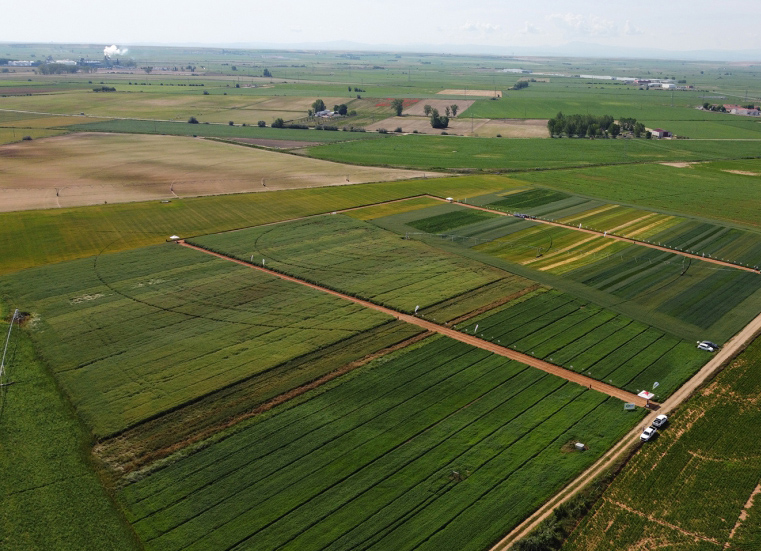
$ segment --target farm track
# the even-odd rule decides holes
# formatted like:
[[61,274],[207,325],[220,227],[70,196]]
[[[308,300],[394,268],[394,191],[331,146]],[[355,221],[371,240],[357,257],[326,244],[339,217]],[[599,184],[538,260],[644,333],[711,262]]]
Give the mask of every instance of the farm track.
[[538,527],[540,523],[551,515],[555,508],[569,500],[590,483],[612,466],[638,442],[640,433],[649,425],[658,414],[667,414],[675,409],[688,399],[701,386],[712,378],[730,361],[747,347],[753,339],[761,333],[761,313],[739,332],[694,376],[681,387],[669,398],[628,433],[601,458],[523,522],[510,532],[490,549],[490,551],[503,551]]
[[[614,235],[609,233],[585,228],[574,227],[574,226],[542,219],[535,218],[530,221],[547,225],[554,226],[602,237],[637,245],[675,254],[685,257],[753,273],[760,273],[756,269],[713,258],[709,258],[694,254],[642,241],[632,238]],[[515,216],[504,211],[463,203],[457,203],[458,205],[473,209],[496,214],[503,216]],[[427,196],[443,202],[448,202],[445,198],[429,195]]]
[[282,279],[296,283],[321,291],[392,316],[400,320],[446,336],[459,341],[519,362],[613,397],[642,406],[646,406],[646,401],[638,396],[613,386],[558,366],[535,357],[518,352],[501,346],[472,335],[468,335],[451,328],[409,314],[405,314],[392,309],[308,282],[295,277],[283,274],[228,256],[207,250],[180,240],[177,244],[263,272]]

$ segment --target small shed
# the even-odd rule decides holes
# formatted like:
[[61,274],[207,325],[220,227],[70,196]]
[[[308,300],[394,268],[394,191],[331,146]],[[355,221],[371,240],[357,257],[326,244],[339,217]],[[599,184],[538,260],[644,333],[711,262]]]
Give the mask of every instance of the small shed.
[[176,242],[180,240],[180,237],[176,235],[171,235],[173,236],[170,236],[169,240],[173,242]]

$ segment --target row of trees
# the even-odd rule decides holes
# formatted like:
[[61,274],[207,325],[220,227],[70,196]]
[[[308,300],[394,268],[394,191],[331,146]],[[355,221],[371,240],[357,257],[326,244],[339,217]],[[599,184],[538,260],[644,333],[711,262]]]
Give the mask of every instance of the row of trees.
[[706,110],[714,111],[719,112],[726,112],[726,108],[722,105],[717,105],[709,104],[708,102],[704,102],[703,105],[703,109]]
[[551,136],[561,136],[565,134],[569,137],[610,137],[615,138],[623,131],[628,131],[638,138],[644,134],[648,138],[644,124],[638,122],[633,118],[620,118],[618,124],[610,114],[601,116],[576,114],[572,115],[564,115],[561,111],[555,118],[549,119],[547,125]]

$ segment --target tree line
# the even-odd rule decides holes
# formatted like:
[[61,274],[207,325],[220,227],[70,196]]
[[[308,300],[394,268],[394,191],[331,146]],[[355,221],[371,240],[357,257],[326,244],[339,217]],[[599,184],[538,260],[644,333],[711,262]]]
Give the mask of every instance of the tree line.
[[599,116],[595,115],[583,114],[564,115],[561,111],[556,117],[549,119],[547,125],[551,136],[588,137],[616,138],[623,131],[628,131],[638,138],[642,136],[650,137],[643,124],[632,118],[620,118],[616,124],[614,117],[607,115]]

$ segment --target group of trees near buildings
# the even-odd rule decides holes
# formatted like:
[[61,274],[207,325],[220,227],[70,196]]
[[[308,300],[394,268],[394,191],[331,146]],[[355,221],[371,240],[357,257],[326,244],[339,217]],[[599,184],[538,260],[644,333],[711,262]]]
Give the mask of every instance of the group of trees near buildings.
[[644,124],[638,122],[633,118],[620,118],[617,123],[611,115],[583,115],[579,114],[565,115],[561,112],[554,118],[549,119],[547,125],[551,136],[586,137],[615,138],[623,131],[631,132],[637,138],[647,134]]

